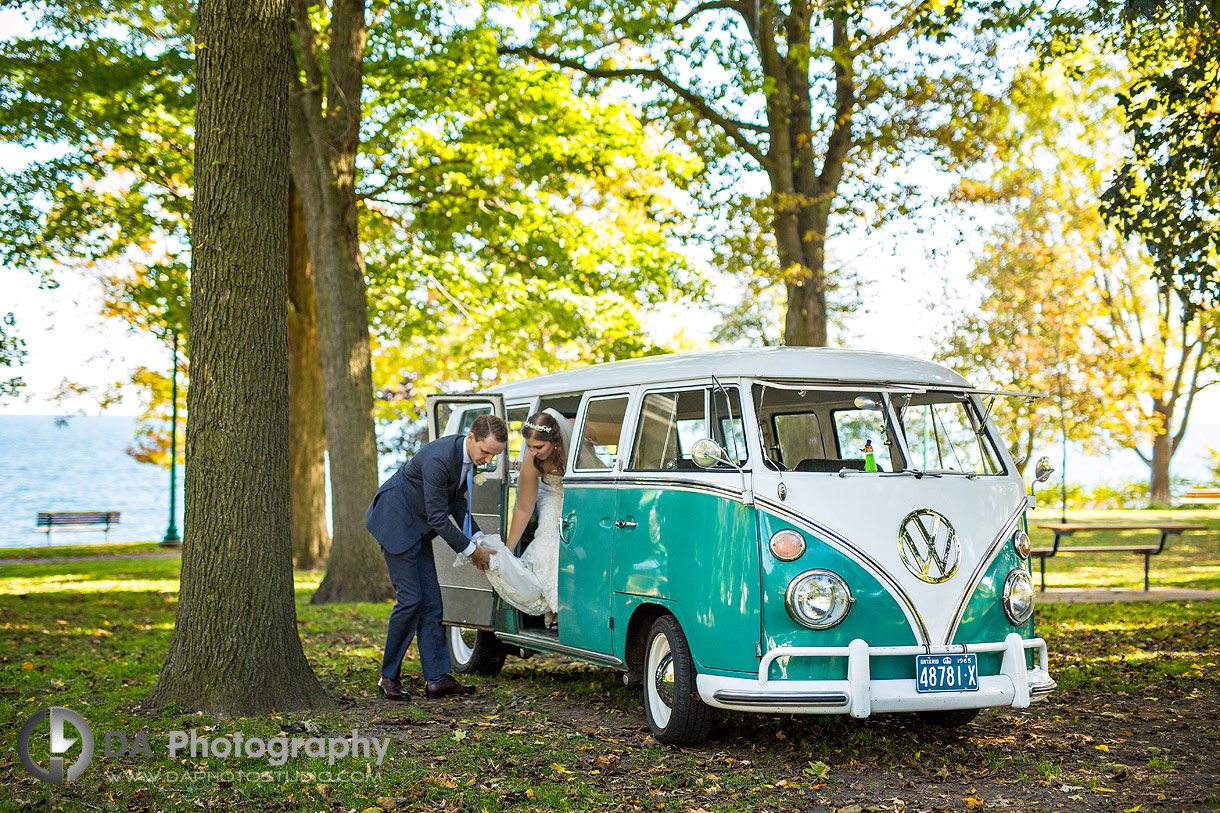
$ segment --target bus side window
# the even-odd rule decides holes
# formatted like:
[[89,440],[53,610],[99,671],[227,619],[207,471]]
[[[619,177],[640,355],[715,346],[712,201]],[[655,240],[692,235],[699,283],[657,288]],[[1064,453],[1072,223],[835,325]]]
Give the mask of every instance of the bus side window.
[[812,458],[825,458],[820,422],[815,412],[774,414],[772,419],[782,456],[780,462],[792,469],[802,460]]
[[[519,469],[521,457],[523,450],[523,438],[521,433],[524,423],[530,414],[530,408],[526,406],[508,408],[506,412],[506,421],[509,433],[508,454],[509,470],[516,473]],[[511,480],[515,484],[515,476]]]
[[580,426],[581,433],[576,461],[576,470],[593,471],[615,469],[618,457],[618,445],[625,417],[628,399],[625,395],[591,399],[586,405],[584,418]]
[[643,399],[632,458],[629,468],[635,470],[651,470],[696,469],[689,456],[689,450],[695,441],[707,436],[704,393],[701,389],[689,391],[650,393]]

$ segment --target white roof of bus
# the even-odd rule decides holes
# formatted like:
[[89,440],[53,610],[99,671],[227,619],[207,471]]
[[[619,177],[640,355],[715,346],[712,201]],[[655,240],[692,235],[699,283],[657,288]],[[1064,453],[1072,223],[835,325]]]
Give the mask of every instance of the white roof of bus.
[[586,390],[705,378],[711,375],[726,379],[745,377],[772,380],[792,380],[812,382],[857,382],[907,384],[969,388],[970,383],[952,369],[917,358],[878,352],[827,348],[774,347],[762,349],[729,350],[655,356],[590,366],[521,380],[490,388],[486,392],[503,394],[507,398],[578,392]]

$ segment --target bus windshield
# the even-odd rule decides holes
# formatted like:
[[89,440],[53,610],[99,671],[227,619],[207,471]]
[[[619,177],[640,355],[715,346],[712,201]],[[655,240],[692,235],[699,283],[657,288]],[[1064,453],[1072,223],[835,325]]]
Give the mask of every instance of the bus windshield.
[[983,475],[1002,474],[1001,459],[988,432],[969,397],[963,394],[932,391],[914,394],[896,394],[891,397],[910,457],[908,467],[923,471]]
[[965,393],[926,391],[903,392],[825,387],[804,389],[786,384],[755,385],[754,398],[769,466],[783,470],[813,472],[839,472],[845,470],[977,475],[995,475],[1003,472],[1001,458],[973,401]]

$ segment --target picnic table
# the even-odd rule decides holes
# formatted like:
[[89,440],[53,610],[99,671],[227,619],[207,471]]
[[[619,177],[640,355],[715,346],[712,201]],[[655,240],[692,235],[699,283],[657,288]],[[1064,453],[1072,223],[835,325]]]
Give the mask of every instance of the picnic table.
[[[1150,558],[1163,552],[1170,537],[1176,537],[1189,530],[1206,530],[1206,526],[1197,524],[1165,522],[1140,522],[1126,523],[1117,522],[1113,523],[1053,523],[1041,524],[1036,527],[1052,531],[1055,535],[1052,548],[1036,548],[1031,550],[1031,554],[1040,558],[1041,591],[1045,591],[1045,560],[1061,553],[1126,552],[1140,554],[1145,557],[1144,578],[1144,591],[1149,592],[1149,568]],[[1081,546],[1065,547],[1061,546],[1062,539],[1078,533],[1094,531],[1155,531],[1160,533],[1159,545],[1103,546]]]
[[1193,488],[1185,492],[1182,502],[1186,503],[1220,503],[1220,488]]

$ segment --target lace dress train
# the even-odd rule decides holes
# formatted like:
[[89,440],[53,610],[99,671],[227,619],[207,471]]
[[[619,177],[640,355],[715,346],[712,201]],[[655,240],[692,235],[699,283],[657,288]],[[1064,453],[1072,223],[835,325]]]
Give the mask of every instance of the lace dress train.
[[537,501],[538,524],[533,540],[519,558],[501,544],[498,554],[491,557],[491,565],[486,575],[497,593],[511,605],[530,615],[555,615],[558,604],[558,560],[560,540],[559,524],[562,507],[562,477],[548,474],[540,479]]

